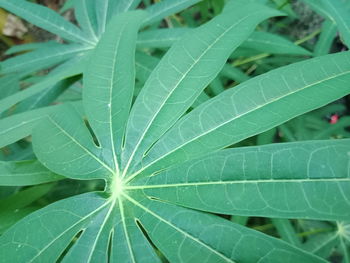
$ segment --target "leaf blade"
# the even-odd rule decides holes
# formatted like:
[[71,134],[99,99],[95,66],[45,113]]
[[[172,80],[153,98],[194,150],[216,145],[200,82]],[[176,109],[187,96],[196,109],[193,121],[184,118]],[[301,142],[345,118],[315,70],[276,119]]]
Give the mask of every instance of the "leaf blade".
[[[253,4],[245,6],[245,11],[225,12],[203,26],[193,31],[180,41],[175,43],[163,58],[152,73],[138,97],[131,111],[127,126],[125,148],[122,158],[122,166],[127,171],[129,167],[135,165],[150,146],[192,105],[196,98],[211,80],[215,78],[226,61],[229,55],[254,29],[257,24],[268,17],[280,14],[274,10],[258,5]],[[235,33],[243,26],[245,30],[241,31],[239,39]],[[260,11],[256,14],[258,6]],[[207,35],[209,30],[211,34]]]
[[[144,169],[153,165],[155,170],[172,165],[175,155],[178,162],[197,157],[202,154],[217,150],[228,146],[278,125],[296,116],[331,102],[349,93],[350,90],[345,83],[350,79],[350,70],[348,61],[350,57],[349,52],[335,54],[314,58],[277,69],[249,80],[232,89],[228,90],[197,108],[181,120],[156,143],[144,159]],[[298,107],[293,106],[295,103]]]
[[63,177],[53,173],[40,164],[39,162],[34,160],[34,161],[5,162],[0,161],[0,185],[5,186],[22,186],[39,184],[56,181],[62,179]]
[[146,14],[141,11],[135,11],[121,14],[111,21],[95,50],[87,67],[84,77],[83,104],[90,124],[95,133],[102,148],[110,149],[114,164],[113,167],[118,173],[119,167],[117,156],[121,151],[125,127],[132,101],[134,89],[135,75],[134,68],[135,52],[137,32],[140,25]]
[[236,148],[219,151],[201,159],[201,158],[151,177],[147,181],[142,183],[148,186],[143,186],[146,194],[154,197],[194,208],[217,213],[250,216],[264,216],[282,218],[305,218],[323,220],[346,220],[350,215],[350,193],[346,190],[350,184],[348,164],[350,160],[349,149],[350,140],[314,141],[271,145],[255,147]]
[[0,0],[0,7],[1,7],[23,18],[29,22],[50,32],[71,41],[83,43],[92,44],[84,35],[80,29],[71,23],[67,21],[58,14],[52,10],[43,6],[25,1],[17,0],[13,0],[9,1],[5,0]]

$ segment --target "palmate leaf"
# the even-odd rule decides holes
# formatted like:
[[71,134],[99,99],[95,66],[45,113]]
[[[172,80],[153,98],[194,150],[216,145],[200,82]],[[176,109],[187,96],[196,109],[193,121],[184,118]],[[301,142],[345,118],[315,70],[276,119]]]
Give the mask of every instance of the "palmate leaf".
[[[167,151],[161,151],[166,155],[158,157],[155,151],[160,146],[157,142],[145,157],[143,155],[157,139],[170,144],[174,143],[169,134],[163,135],[187,110],[202,90],[219,72],[230,54],[254,29],[257,22],[279,13],[257,4],[247,4],[245,9],[235,12],[235,0],[229,8],[206,25],[196,30],[173,46],[154,70],[134,105],[129,118],[133,125],[127,126],[127,131],[142,142],[146,138],[138,137],[150,128],[152,132],[140,151],[137,140],[123,143],[124,133],[115,123],[125,124],[134,85],[132,64],[136,41],[136,32],[142,20],[141,12],[130,12],[122,15],[123,19],[113,18],[111,25],[116,31],[110,31],[108,27],[91,58],[87,72],[93,72],[93,79],[84,78],[83,103],[90,130],[84,121],[83,110],[68,104],[41,120],[33,135],[33,147],[40,162],[53,172],[74,179],[100,179],[106,182],[105,192],[88,193],[59,201],[31,214],[6,231],[0,238],[0,263],[10,258],[16,262],[77,262],[161,262],[160,253],[171,262],[326,262],[320,258],[277,239],[239,225],[207,212],[219,210],[221,206],[213,207],[216,196],[223,202],[223,210],[228,213],[244,213],[237,208],[229,205],[240,196],[222,196],[224,191],[206,196],[206,202],[196,199],[197,193],[194,189],[185,194],[193,195],[193,203],[171,199],[176,187],[169,187],[168,200],[162,200],[161,193],[152,180],[164,180],[169,178],[164,173],[178,172],[181,166],[187,169],[187,164],[182,162],[224,147],[233,142],[220,133],[213,142],[213,148],[202,146],[200,154],[194,147],[190,156],[177,156],[178,161],[167,158]],[[263,129],[330,101],[348,92],[345,78],[348,68],[345,62],[348,58],[348,52],[308,61],[305,67],[298,66],[299,73],[306,76],[305,80],[312,83],[335,85],[331,90],[338,93],[332,97],[322,89],[320,102],[314,102],[290,113],[280,112],[278,122],[266,117]],[[339,202],[334,215],[322,206],[315,211],[311,210],[316,203],[306,207],[306,211],[289,211],[294,208],[277,201],[280,206],[264,207],[252,211],[269,216],[277,214],[278,208],[282,209],[282,217],[343,218],[346,212],[339,213],[340,207],[347,208],[348,201],[334,185],[333,191]],[[349,157],[342,147],[332,146],[334,142],[325,142],[321,145],[316,144],[305,150],[324,153],[313,158],[313,173],[325,175],[314,185],[316,194],[322,190],[324,177],[331,181],[344,176],[341,169],[333,176],[322,172],[325,168],[329,170],[333,167],[331,163],[326,163],[324,168],[318,164],[329,156],[323,152],[326,146],[333,150],[328,153],[338,157],[337,161],[346,162]],[[235,98],[237,110],[229,112],[233,102],[225,102],[222,114],[240,113],[255,105],[246,98],[253,94],[261,94],[270,99],[286,94],[284,86],[271,86],[270,93],[259,93],[260,86],[251,84],[240,88]],[[311,100],[315,86],[299,82],[290,76],[285,83],[307,92],[301,94],[305,100]],[[135,173],[131,174],[124,166],[116,167],[122,156],[131,157],[130,152],[140,153],[134,161]],[[224,96],[219,96],[203,104],[180,119],[179,124],[205,109],[205,105],[220,104]],[[222,160],[217,160],[218,164],[212,167],[211,174],[202,173],[199,177],[205,183],[210,178],[221,175],[221,170],[214,169]],[[237,141],[260,131],[247,126],[237,133]],[[295,174],[288,174],[274,172],[271,176],[285,180],[295,180]],[[310,70],[322,63],[331,63],[319,74],[311,75]],[[263,172],[272,162],[268,155],[258,163]],[[187,180],[184,169],[175,175],[173,180]],[[254,187],[248,204],[255,198],[260,206],[260,197]],[[242,114],[248,124],[260,120],[260,114],[268,114],[260,111],[255,120]],[[110,107],[115,102],[121,103],[120,114]],[[285,198],[284,192],[266,187],[275,190],[277,200]],[[248,189],[252,185],[245,177],[240,184]],[[163,117],[154,123],[153,119],[164,107]],[[301,95],[292,97],[284,103],[296,103]],[[178,166],[163,172],[158,168],[177,164]],[[237,148],[237,153],[248,157],[247,150]],[[277,108],[268,106],[266,112],[273,114]],[[296,73],[290,66],[283,69],[290,74]],[[276,72],[266,76],[274,83]],[[193,132],[198,133],[204,131],[193,125]],[[216,152],[211,157],[225,153],[231,149]],[[237,167],[237,179],[242,178],[241,170]],[[167,100],[178,87],[176,97]],[[186,70],[187,74],[180,75],[177,69]],[[124,73],[114,76],[115,69]],[[304,155],[295,159],[299,161],[306,159]],[[253,175],[265,179],[264,175],[258,173]],[[302,169],[305,164],[301,162],[297,169]],[[208,124],[213,124],[213,119],[207,118]],[[222,117],[213,111],[220,122]],[[159,87],[160,81],[168,81]],[[91,92],[94,84],[97,92]],[[294,144],[285,147],[296,148]],[[122,34],[124,27],[129,29]],[[311,176],[305,173],[298,176]],[[246,206],[240,210],[246,211]]]
[[[78,239],[63,258],[63,262],[76,262],[77,258],[82,262],[106,262],[110,251],[109,262],[160,262],[154,250],[142,232],[143,228],[155,244],[171,262],[191,262],[200,260],[202,262],[254,262],[263,259],[269,262],[296,262],[325,262],[320,259],[304,252],[278,240],[229,222],[215,216],[182,208],[169,204],[151,200],[141,195],[126,195],[123,202],[107,199],[96,193],[88,193],[58,202],[30,215],[4,234],[0,239],[0,250],[2,257],[0,261],[5,263],[4,259],[11,258],[15,261],[32,262],[42,261],[54,262],[79,233]],[[27,231],[36,228],[36,235],[30,235]],[[52,227],[58,218],[60,223]]]

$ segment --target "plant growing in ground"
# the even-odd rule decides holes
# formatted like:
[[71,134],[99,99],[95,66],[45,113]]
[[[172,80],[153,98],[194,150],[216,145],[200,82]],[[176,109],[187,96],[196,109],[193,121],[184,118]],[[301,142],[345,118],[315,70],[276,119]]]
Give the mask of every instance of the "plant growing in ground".
[[[253,32],[257,24],[268,18],[283,14],[256,1],[229,1],[222,13],[204,25],[192,30],[172,45],[151,73],[134,102],[135,70],[135,52],[138,30],[148,16],[146,11],[123,12],[113,17],[93,51],[83,74],[83,90],[82,103],[67,103],[60,105],[37,122],[33,132],[33,145],[38,161],[1,163],[4,172],[0,177],[4,185],[28,185],[60,180],[62,176],[76,180],[100,179],[105,182],[104,191],[86,193],[56,202],[27,216],[5,232],[0,238],[0,261],[33,262],[158,262],[165,259],[172,262],[325,262],[322,258],[283,241],[231,222],[215,214],[346,221],[350,218],[349,139],[287,143],[250,147],[229,147],[245,139],[270,129],[294,117],[327,104],[348,94],[350,75],[349,52],[344,52],[315,58],[282,67],[246,81],[197,106],[193,104],[220,71],[233,51]],[[345,240],[349,238],[347,223],[339,223],[336,235]]]

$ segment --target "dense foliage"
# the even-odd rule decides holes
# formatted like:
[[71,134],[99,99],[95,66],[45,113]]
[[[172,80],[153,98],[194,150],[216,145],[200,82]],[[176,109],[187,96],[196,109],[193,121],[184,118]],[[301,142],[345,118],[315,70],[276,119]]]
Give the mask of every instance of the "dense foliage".
[[[282,25],[291,25],[297,16],[287,1],[241,0],[216,1],[182,0],[145,1],[137,0],[69,0],[62,11],[73,8],[78,26],[49,8],[23,0],[0,0],[0,7],[60,37],[60,41],[25,44],[13,47],[7,51],[8,55],[18,54],[1,62],[0,105],[0,145],[2,149],[0,165],[0,262],[272,262],[325,262],[335,257],[338,262],[349,262],[350,220],[350,144],[346,104],[335,103],[350,93],[350,53],[346,51],[329,54],[339,31],[341,48],[350,46],[350,1],[336,0],[303,0],[308,6],[325,18],[316,45],[307,43],[311,36],[294,42],[280,34]],[[271,223],[272,231],[264,230],[261,220]],[[256,225],[254,230],[248,222],[250,217]]]

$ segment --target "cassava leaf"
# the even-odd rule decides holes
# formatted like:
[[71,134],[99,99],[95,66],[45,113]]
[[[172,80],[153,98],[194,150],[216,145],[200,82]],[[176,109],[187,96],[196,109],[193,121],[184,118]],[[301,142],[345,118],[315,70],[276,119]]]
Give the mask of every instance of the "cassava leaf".
[[[112,200],[106,199],[97,193],[88,193],[57,202],[28,216],[0,237],[0,250],[2,257],[0,263],[5,258],[11,257],[14,261],[32,262],[36,261],[55,262],[66,248],[69,247],[61,262],[75,262],[77,256],[84,262],[161,262],[142,231],[141,226],[171,262],[192,262],[200,260],[202,262],[253,262],[263,259],[269,262],[280,262],[281,258],[285,262],[326,262],[321,259],[293,247],[288,244],[255,231],[247,229],[217,217],[157,201],[150,200],[139,195],[133,196],[125,196],[122,201],[116,203]],[[60,223],[53,229],[51,223],[60,219]],[[28,235],[28,231],[35,231],[37,235]],[[111,248],[109,257],[107,247]],[[70,248],[68,245],[76,239]],[[17,253],[13,254],[16,249]]]
[[320,14],[326,17],[332,21],[336,24],[340,33],[341,37],[345,44],[349,47],[350,45],[350,20],[349,16],[350,12],[350,6],[348,1],[338,0],[337,1],[331,0],[319,0],[321,1],[313,0],[302,0],[311,6],[310,7]]
[[[134,166],[151,145],[190,107],[201,92],[219,72],[224,65],[230,53],[250,35],[258,23],[271,16],[280,14],[276,11],[256,4],[247,4],[244,9],[224,13],[216,17],[211,21],[188,34],[179,41],[175,43],[162,59],[146,82],[133,107],[129,118],[126,132],[125,149],[122,158],[122,167],[126,173],[129,168]],[[229,2],[234,6],[235,2]]]
[[227,149],[190,162],[148,178],[146,182],[141,181],[140,189],[148,195],[161,200],[173,202],[185,206],[216,213],[252,216],[263,216],[283,218],[308,218],[324,220],[347,220],[350,216],[350,194],[348,190],[350,186],[350,173],[348,169],[350,140],[334,140],[332,141],[315,141],[242,148]]
[[101,0],[99,1],[95,1],[95,8],[98,25],[98,36],[101,36],[105,31],[106,27],[114,15],[116,15],[120,13],[126,12],[137,7],[137,5],[142,1],[138,0],[117,0],[119,1],[111,0]]
[[55,174],[46,168],[41,164],[37,161],[28,161],[8,162],[4,162],[0,161],[0,185],[5,186],[20,186],[40,184],[59,180],[63,178],[63,177]]
[[180,12],[181,11],[191,6],[200,1],[201,0],[179,0],[175,1],[171,0],[165,0],[163,1],[162,1],[152,5],[146,9],[147,13],[149,14],[147,18],[144,20],[143,25],[146,26],[161,20],[166,17],[174,13]]
[[116,172],[109,166],[112,161],[109,155],[104,154],[103,151],[110,153],[110,149],[106,149],[96,146],[88,129],[83,121],[80,112],[70,104],[62,105],[60,110],[42,120],[33,133],[33,143],[35,152],[40,161],[51,170],[59,174],[76,179],[108,179]]
[[120,154],[124,135],[125,126],[129,113],[133,96],[135,76],[134,70],[135,58],[134,60],[137,32],[139,27],[146,14],[140,10],[128,13],[124,13],[117,16],[111,21],[95,50],[90,63],[84,75],[84,84],[83,101],[88,119],[91,126],[97,136],[99,143],[103,149],[111,149],[111,153],[103,152],[107,156],[108,154],[113,161],[113,169],[118,172],[119,166],[116,154]]
[[94,42],[98,42],[98,39],[96,34],[97,32],[97,21],[95,9],[95,1],[93,0],[74,0],[75,10],[74,8],[76,18],[80,26],[89,38],[90,40]]
[[50,46],[41,48],[25,54],[16,56],[12,58],[6,60],[0,63],[1,73],[5,74],[10,73],[14,73],[23,71],[27,71],[29,73],[37,71],[48,67],[53,66],[63,61],[83,53],[89,50],[91,48],[83,47],[82,45],[74,44],[66,45],[58,44],[54,45],[56,46]]
[[85,68],[86,61],[89,56],[85,55],[83,56],[78,56],[70,60],[59,66],[52,71],[46,76],[44,80],[38,83],[33,85],[26,89],[16,93],[1,100],[0,101],[0,113],[1,113],[13,106],[17,103],[22,101],[35,95],[42,91],[46,90],[56,84],[63,79],[65,79],[77,75],[81,74]]
[[0,128],[1,126],[0,135],[0,148],[1,148],[17,141],[27,136],[31,135],[33,127],[37,124],[40,120],[51,112],[55,110],[61,106],[51,106],[47,107],[16,114],[0,120]]
[[[292,42],[287,39],[272,33],[255,31],[242,43],[241,47],[256,50],[261,52],[265,52],[273,54],[282,54],[305,55],[310,55],[311,53],[305,49],[299,46]],[[152,30],[145,31],[140,33],[137,43],[141,47],[153,47],[159,48],[170,47],[174,43],[182,38],[186,34],[192,31],[194,29],[186,28],[170,28],[166,29],[162,29]]]
[[[194,1],[163,1],[149,8],[151,14],[144,23],[144,11],[127,11],[137,6],[141,1],[102,1],[86,2],[79,19],[91,36],[95,33],[99,40],[94,50],[72,58],[43,79],[46,87],[35,84],[27,90],[1,100],[0,108],[5,110],[21,101],[13,110],[19,110],[36,99],[24,100],[72,75],[83,73],[82,103],[66,103],[49,112],[41,109],[15,115],[0,121],[7,125],[4,140],[8,143],[31,133],[32,124],[23,125],[23,132],[12,129],[27,118],[35,123],[35,114],[39,117],[32,136],[33,148],[38,161],[26,162],[27,168],[16,162],[0,162],[14,175],[31,174],[17,182],[41,180],[31,176],[38,171],[41,176],[47,172],[78,180],[100,179],[85,182],[90,192],[55,202],[25,217],[0,236],[0,263],[10,259],[15,262],[268,262],[327,262],[321,258],[299,248],[300,244],[287,218],[301,218],[328,220],[346,220],[350,217],[349,174],[349,150],[350,140],[320,141],[222,149],[275,126],[295,116],[323,105],[349,93],[348,83],[350,79],[349,52],[321,57],[292,65],[246,80],[248,75],[236,68],[230,68],[226,63],[231,53],[248,38],[262,20],[281,13],[267,7],[268,0],[230,0],[222,13],[203,26],[192,30],[175,43],[159,62],[157,57],[163,56],[163,50],[151,51],[154,56],[138,52],[134,59],[138,28],[156,17],[160,18],[190,5]],[[246,224],[248,216],[272,217],[280,235],[289,243],[234,223]],[[218,75],[226,64],[223,75],[240,79],[243,83],[225,91]],[[43,198],[21,210],[20,217],[48,202]],[[344,243],[348,234],[344,225],[339,243],[343,254],[347,255]],[[70,195],[73,191],[68,183],[55,200]],[[140,92],[133,104],[135,74]],[[210,100],[203,90],[209,85],[211,94],[221,93]],[[274,140],[270,133],[265,140],[257,139],[259,143]],[[18,151],[20,142],[7,148]],[[178,25],[182,22],[170,18],[166,21]],[[9,223],[13,223],[15,219],[9,212]],[[90,28],[91,24],[96,16],[96,27]],[[37,83],[38,77],[26,81]],[[150,6],[152,1],[144,1],[145,6]],[[330,110],[318,117],[334,113]],[[198,10],[190,10],[189,17]],[[254,143],[252,139],[241,143]],[[207,0],[201,6],[212,2]]]
[[62,17],[54,11],[41,5],[36,4],[29,2],[25,0],[0,0],[0,7],[1,7],[11,12],[33,24],[63,38],[71,41],[93,45],[93,43],[88,40],[80,29],[73,24],[69,22]]
[[347,84],[350,79],[349,51],[315,58],[279,68],[245,82],[234,88],[226,91],[192,111],[169,130],[152,148],[145,157],[143,161],[143,169],[155,165],[154,170],[166,167],[175,162],[179,162],[196,157],[206,152],[220,149],[272,128],[296,116],[324,105],[349,93],[350,89]]

